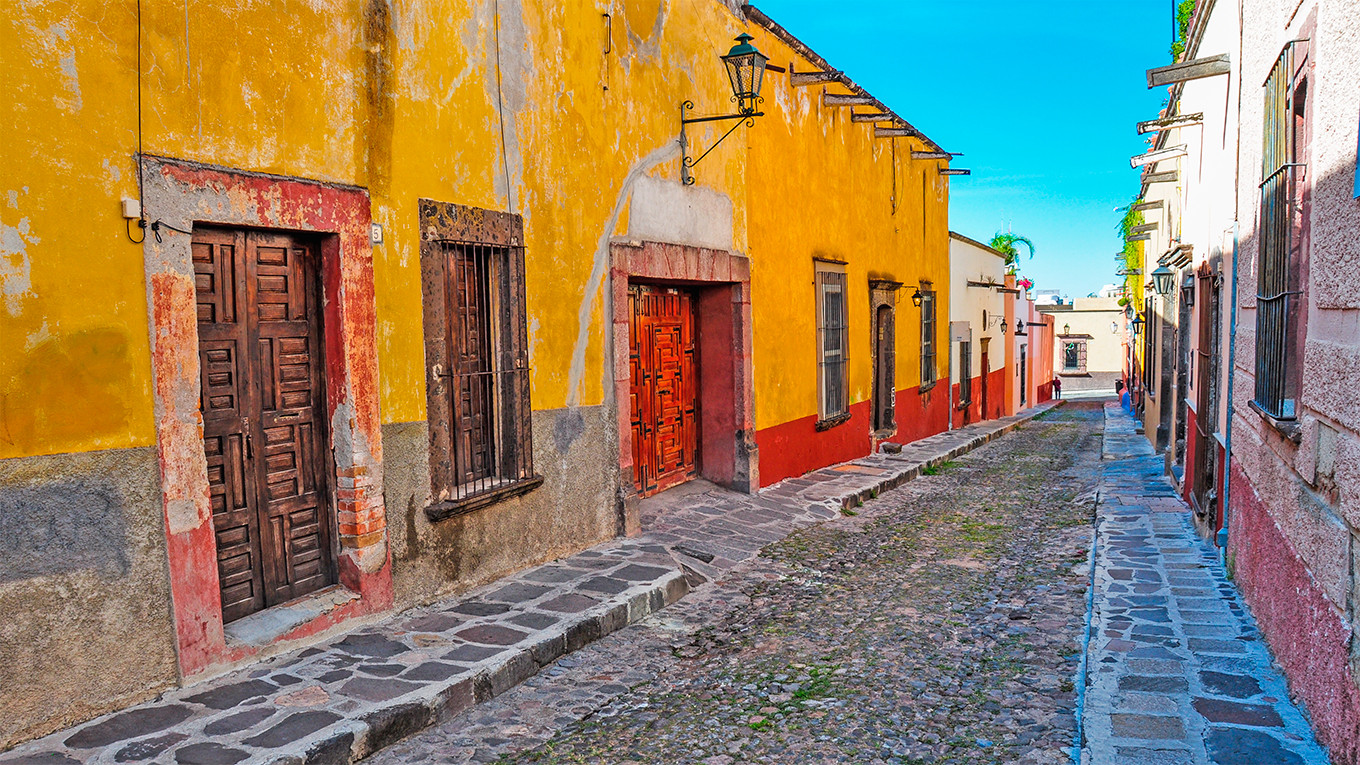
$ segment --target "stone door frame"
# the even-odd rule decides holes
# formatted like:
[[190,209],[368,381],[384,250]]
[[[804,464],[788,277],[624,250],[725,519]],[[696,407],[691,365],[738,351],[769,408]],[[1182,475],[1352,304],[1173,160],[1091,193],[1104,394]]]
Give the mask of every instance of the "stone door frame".
[[[142,206],[158,230],[149,230],[143,245],[151,345],[155,423],[179,669],[183,678],[236,664],[323,631],[346,619],[391,608],[393,598],[382,489],[382,462],[369,195],[365,189],[215,167],[175,158],[140,156],[145,183]],[[325,314],[322,318],[327,412],[331,430],[339,589],[323,590],[310,617],[259,643],[229,640],[224,630],[199,405],[200,377],[195,282],[189,234],[196,224],[295,231],[317,235]]]
[[754,423],[750,265],[746,256],[734,252],[655,241],[613,241],[610,247],[611,358],[619,450],[621,510],[619,531],[630,534],[638,532],[636,493],[632,485],[633,458],[630,398],[629,285],[639,283],[690,287],[696,296],[699,343],[700,477],[747,494],[759,488],[758,463]]

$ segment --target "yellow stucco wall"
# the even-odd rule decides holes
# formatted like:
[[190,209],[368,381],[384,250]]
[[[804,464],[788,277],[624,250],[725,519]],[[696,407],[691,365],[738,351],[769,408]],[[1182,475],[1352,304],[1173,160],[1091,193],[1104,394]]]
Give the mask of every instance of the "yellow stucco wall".
[[[363,186],[372,193],[373,219],[386,227],[385,244],[374,247],[382,421],[420,421],[425,415],[417,205],[421,197],[524,213],[535,409],[604,401],[602,282],[607,237],[626,230],[629,173],[677,179],[678,104],[689,97],[705,112],[728,106],[729,87],[718,57],[746,24],[716,0],[629,0],[608,20],[606,0],[499,0],[499,20],[492,0],[314,0],[289,4],[142,0],[142,145],[145,152],[228,167]],[[138,27],[135,0],[17,1],[0,19],[0,67],[5,108],[0,123],[0,458],[149,445],[154,437],[143,249],[127,239],[118,199],[136,196]],[[895,172],[889,140],[874,140],[871,124],[850,123],[850,109],[819,107],[820,87],[792,89],[786,75],[769,74],[765,91],[767,116],[704,160],[700,183],[732,198],[734,248],[752,256],[758,423],[761,427],[816,413],[812,257],[820,253],[850,261],[852,359],[869,360],[867,280],[872,274],[905,282],[936,281],[941,346],[948,326],[947,185],[932,163],[909,160],[915,139],[897,139]],[[919,382],[917,324],[908,289],[899,310],[898,382],[903,389]],[[751,29],[775,63],[803,62],[771,34]],[[869,365],[857,362],[850,373],[853,401],[870,396]],[[692,137],[705,149],[715,133],[695,130]]]
[[[748,215],[752,281],[757,428],[763,428],[818,414],[814,256],[847,262],[850,349],[849,388],[851,404],[872,398],[870,278],[903,282],[896,313],[896,388],[911,389],[920,384],[920,311],[912,306],[910,296],[922,279],[932,281],[936,292],[937,379],[948,380],[949,267],[948,244],[948,183],[936,160],[911,160],[911,151],[926,149],[918,138],[875,138],[873,124],[851,122],[852,107],[823,107],[822,92],[850,93],[840,85],[793,86],[787,74],[769,72],[763,89],[765,117],[749,132]],[[775,36],[756,27],[754,44],[770,56],[773,64],[809,71],[815,68]]]

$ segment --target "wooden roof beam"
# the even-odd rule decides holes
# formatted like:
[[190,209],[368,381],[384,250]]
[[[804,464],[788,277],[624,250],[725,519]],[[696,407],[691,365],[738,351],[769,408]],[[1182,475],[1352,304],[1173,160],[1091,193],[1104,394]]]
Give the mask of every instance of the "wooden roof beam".
[[791,63],[789,71],[791,85],[795,87],[809,86],[821,84],[842,82],[843,77],[842,73],[834,70],[828,71],[795,72]]
[[842,94],[823,93],[823,105],[828,107],[835,106],[879,106],[878,100],[870,96]]
[[1180,115],[1141,122],[1137,123],[1137,133],[1143,134],[1202,124],[1205,115],[1201,112],[1187,115]]
[[1148,89],[1214,76],[1227,74],[1231,72],[1230,54],[1222,54],[1150,69],[1146,71]]
[[921,134],[913,128],[905,128],[897,127],[891,128],[875,127],[875,138],[890,138],[909,137],[920,138]]

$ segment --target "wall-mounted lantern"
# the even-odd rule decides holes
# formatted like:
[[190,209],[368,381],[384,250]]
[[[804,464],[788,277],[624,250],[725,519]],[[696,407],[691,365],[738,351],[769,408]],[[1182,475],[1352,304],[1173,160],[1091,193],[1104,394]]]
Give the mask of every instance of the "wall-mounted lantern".
[[1000,325],[1001,334],[1003,335],[1007,332],[1008,324],[1004,318],[1000,321]]
[[[759,103],[763,101],[759,94],[763,83],[763,76],[768,58],[750,43],[753,38],[743,33],[736,38],[736,43],[722,59],[728,74],[733,94],[731,100],[737,104],[737,113],[733,114],[699,117],[688,117],[688,111],[694,109],[694,102],[687,100],[681,104],[682,181],[686,185],[693,185],[695,180],[689,169],[695,166],[742,124],[753,127],[755,117],[763,116],[763,112],[757,111]],[[729,120],[739,120],[717,142],[696,159],[689,156],[685,125],[697,123]]]
[[1132,329],[1134,334],[1137,335],[1140,331],[1144,321],[1141,315],[1135,315],[1131,323]]
[[1158,295],[1165,297],[1171,292],[1175,276],[1173,271],[1164,264],[1152,272],[1152,276],[1154,287]]
[[1070,335],[1070,324],[1065,323],[1063,329],[1063,335],[1066,336]]
[[911,301],[914,307],[919,308],[923,302],[923,294],[918,287],[911,296]]
[[1117,322],[1111,322],[1110,326],[1112,335],[1118,333],[1118,326]]
[[1023,319],[1017,319],[1017,322],[1015,334],[1017,336],[1027,336],[1025,330],[1027,326]]

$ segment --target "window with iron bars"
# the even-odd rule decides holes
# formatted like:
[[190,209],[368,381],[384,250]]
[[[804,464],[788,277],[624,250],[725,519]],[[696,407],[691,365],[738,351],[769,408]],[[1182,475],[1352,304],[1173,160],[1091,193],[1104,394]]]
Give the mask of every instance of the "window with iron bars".
[[843,267],[833,264],[818,262],[816,266],[816,280],[819,377],[819,420],[825,424],[836,424],[848,417],[848,341],[847,278]]
[[[487,243],[453,238],[477,231],[452,231],[450,238],[438,238],[438,230],[422,244],[422,278],[424,293],[427,360],[430,364],[428,387],[432,503],[426,514],[434,520],[470,511],[530,491],[543,481],[534,471],[526,317],[521,218],[504,213],[483,210],[481,219],[501,224],[488,226]],[[459,218],[455,212],[441,219]],[[448,205],[451,210],[471,209]]]
[[972,355],[971,342],[960,342],[959,350],[960,356],[960,392],[959,399],[961,404],[970,404],[972,400]]
[[927,281],[920,284],[920,290],[922,297],[920,309],[921,313],[921,384],[923,389],[933,385],[937,381],[936,360],[936,294]]
[[1297,377],[1297,333],[1301,300],[1299,265],[1302,194],[1306,154],[1305,122],[1306,80],[1296,74],[1294,43],[1283,50],[1265,85],[1262,164],[1262,180],[1260,187],[1258,285],[1255,327],[1256,357],[1254,405],[1275,419],[1290,420],[1296,417]]
[[1087,358],[1087,342],[1083,340],[1063,340],[1063,372],[1078,374],[1086,374]]

